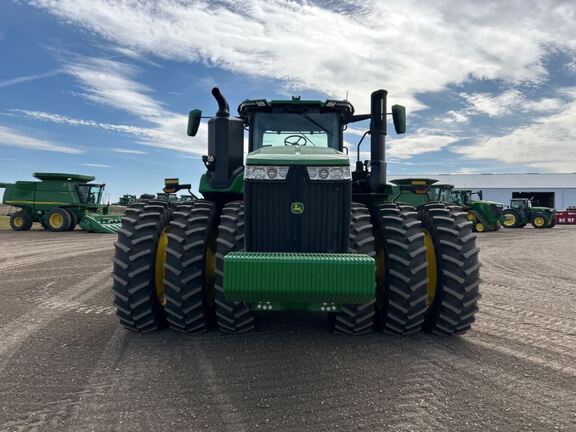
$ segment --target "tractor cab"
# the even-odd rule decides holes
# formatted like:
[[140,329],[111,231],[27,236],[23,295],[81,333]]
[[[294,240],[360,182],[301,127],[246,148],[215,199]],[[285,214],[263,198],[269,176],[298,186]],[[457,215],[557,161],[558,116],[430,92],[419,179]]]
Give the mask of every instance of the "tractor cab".
[[469,206],[472,198],[472,191],[470,190],[453,190],[451,196],[452,202],[465,208]]
[[102,195],[106,184],[77,184],[76,188],[77,188],[79,200],[81,204],[100,204],[102,199]]
[[393,185],[390,200],[394,202],[408,204],[417,207],[423,204],[434,202],[443,202],[447,203],[451,202],[451,197],[453,185],[441,184],[437,184],[437,180],[433,179],[419,178],[408,178],[404,179],[398,179],[390,181]]
[[454,186],[447,184],[435,184],[430,187],[429,194],[431,201],[446,202],[452,202],[451,196]]
[[247,100],[240,104],[238,111],[249,128],[249,152],[271,147],[314,147],[320,149],[330,149],[343,152],[343,128],[354,112],[352,105],[348,102],[302,100],[298,97],[293,97],[292,100],[283,101]]

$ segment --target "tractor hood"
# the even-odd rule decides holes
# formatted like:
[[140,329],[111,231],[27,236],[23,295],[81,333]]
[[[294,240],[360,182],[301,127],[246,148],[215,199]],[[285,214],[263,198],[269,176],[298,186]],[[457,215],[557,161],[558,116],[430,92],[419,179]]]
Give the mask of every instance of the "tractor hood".
[[275,146],[261,148],[248,154],[246,158],[246,165],[304,165],[317,166],[321,165],[328,166],[350,166],[350,161],[348,156],[332,148],[320,147],[288,146],[283,147]]
[[473,200],[472,199],[471,204],[477,203],[479,204],[483,204],[494,205],[504,207],[504,204],[499,202],[495,202],[487,200]]
[[533,211],[550,212],[554,213],[554,209],[553,208],[543,207],[531,207],[532,212]]

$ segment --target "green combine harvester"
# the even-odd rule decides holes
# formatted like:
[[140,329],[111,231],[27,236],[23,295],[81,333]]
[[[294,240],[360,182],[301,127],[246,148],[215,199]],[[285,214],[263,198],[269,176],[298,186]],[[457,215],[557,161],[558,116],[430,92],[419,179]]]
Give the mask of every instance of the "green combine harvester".
[[[500,229],[502,224],[506,219],[503,215],[503,204],[491,201],[483,200],[483,196],[482,191],[462,190],[453,190],[451,196],[452,201],[456,204],[461,206],[468,215],[468,220],[472,221],[475,232],[496,231]],[[472,199],[475,194],[479,199]]]
[[18,181],[14,183],[0,183],[0,188],[5,188],[3,199],[3,204],[20,208],[20,210],[9,215],[11,228],[16,231],[24,231],[29,230],[34,222],[39,222],[46,230],[58,232],[71,231],[78,225],[85,231],[100,233],[116,233],[121,224],[121,216],[111,216],[107,215],[108,206],[101,204],[105,184],[90,183],[96,177],[76,174],[56,173],[34,173],[33,176],[40,181]]
[[509,208],[503,211],[504,218],[502,225],[506,228],[523,228],[529,223],[531,223],[533,227],[538,229],[554,227],[556,223],[555,210],[547,207],[533,207],[530,199],[526,198],[516,198],[511,199]]
[[[386,182],[385,139],[387,132],[387,92],[381,89],[372,93],[370,114],[357,114],[347,100],[246,100],[238,106],[238,117],[231,117],[228,103],[216,87],[211,91],[218,104],[218,113],[208,121],[208,154],[202,158],[207,170],[201,177],[199,190],[203,197],[173,209],[167,202],[158,200],[134,203],[126,211],[115,247],[113,278],[114,303],[120,323],[130,331],[148,332],[168,326],[183,332],[204,331],[214,324],[224,333],[242,333],[256,329],[255,314],[262,311],[302,310],[327,314],[329,324],[337,332],[360,335],[374,327],[388,334],[407,335],[423,329],[443,335],[462,334],[471,328],[477,308],[480,280],[477,241],[465,213],[444,203],[424,203],[417,210],[412,206],[391,202],[392,189]],[[353,173],[344,147],[343,132],[349,124],[370,119],[370,162],[357,162]],[[406,132],[405,108],[396,104],[390,109],[397,134]],[[200,123],[202,111],[192,110],[189,117],[188,135],[195,136]],[[248,129],[248,153],[244,159],[244,129]],[[186,189],[186,185],[173,184],[171,190]]]

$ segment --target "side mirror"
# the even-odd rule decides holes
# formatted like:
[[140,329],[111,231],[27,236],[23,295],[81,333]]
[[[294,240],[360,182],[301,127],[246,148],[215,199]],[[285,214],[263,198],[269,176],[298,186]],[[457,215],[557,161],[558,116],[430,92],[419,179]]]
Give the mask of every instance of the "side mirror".
[[197,109],[193,109],[195,110],[190,111],[188,120],[187,133],[188,136],[194,136],[197,134],[199,127],[201,119],[202,111]]
[[392,108],[392,114],[394,126],[395,130],[397,134],[404,134],[406,131],[406,110],[404,106],[398,105],[394,105],[390,108]]

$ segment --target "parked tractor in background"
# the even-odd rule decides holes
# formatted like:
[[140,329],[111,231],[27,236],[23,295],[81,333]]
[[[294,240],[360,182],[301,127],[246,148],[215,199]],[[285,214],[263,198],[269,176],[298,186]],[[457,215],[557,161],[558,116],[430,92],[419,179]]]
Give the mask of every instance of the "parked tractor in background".
[[530,199],[526,198],[515,198],[511,199],[509,208],[505,209],[503,212],[504,219],[502,225],[507,228],[523,228],[529,223],[531,223],[533,227],[538,229],[545,228],[551,228],[555,226],[556,222],[555,213],[554,209],[546,207],[533,207]]
[[10,214],[10,227],[16,231],[24,231],[29,230],[34,222],[39,222],[47,231],[72,231],[78,224],[84,231],[106,233],[115,233],[120,226],[121,218],[117,216],[107,216],[108,206],[101,203],[105,184],[90,183],[96,177],[76,174],[56,173],[34,173],[33,176],[41,181],[18,181],[14,183],[0,183],[0,187],[5,189],[2,203],[21,209]]
[[131,204],[137,200],[136,195],[124,194],[124,195],[120,197],[118,202],[117,205],[125,207]]
[[[475,232],[495,231],[499,230],[503,221],[503,213],[504,205],[500,203],[483,200],[483,196],[482,191],[462,190],[453,190],[451,197],[452,201],[463,208],[468,214],[468,220],[472,221]],[[472,199],[475,194],[479,199]]]
[[[435,333],[449,335],[464,333],[472,327],[480,293],[478,250],[471,225],[463,212],[444,203],[423,203],[418,208],[390,201],[392,189],[386,182],[385,146],[387,106],[385,89],[372,92],[370,114],[355,114],[353,105],[345,100],[246,100],[238,106],[239,117],[231,117],[228,103],[216,87],[211,91],[218,103],[218,113],[208,121],[208,154],[202,158],[207,170],[201,177],[199,190],[203,198],[173,209],[167,201],[156,200],[133,203],[126,211],[115,247],[113,278],[114,303],[120,323],[129,330],[147,332],[168,326],[183,332],[205,331],[214,321],[222,332],[242,333],[254,330],[256,311],[304,310],[326,313],[334,331],[361,335],[374,327],[389,334],[408,335],[423,328]],[[354,173],[344,147],[344,130],[349,124],[370,119],[370,163],[357,162]],[[394,104],[391,114],[397,134],[406,132],[405,108]],[[202,112],[194,109],[189,116],[188,135],[196,136]],[[244,131],[248,130],[248,153],[244,158]],[[187,188],[175,181],[169,191]]]

